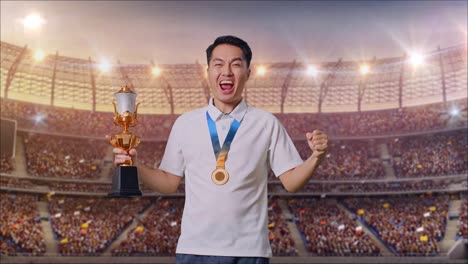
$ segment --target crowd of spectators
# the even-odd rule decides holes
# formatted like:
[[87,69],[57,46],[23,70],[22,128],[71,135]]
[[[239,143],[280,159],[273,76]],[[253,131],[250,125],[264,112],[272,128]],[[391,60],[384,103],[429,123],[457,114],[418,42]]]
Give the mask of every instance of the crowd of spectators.
[[0,176],[0,185],[1,187],[16,188],[29,189],[34,186],[34,182],[30,180],[13,177],[4,176]]
[[[415,181],[385,182],[341,182],[343,183],[332,182],[308,183],[299,191],[300,193],[329,194],[360,193],[372,193],[393,192],[398,193],[406,191],[425,192],[435,190],[448,190],[449,185],[452,181],[450,180],[443,180],[439,181],[433,180],[425,180],[419,181]],[[269,193],[276,194],[285,194],[287,192],[279,181],[277,182],[269,182],[268,189]],[[456,183],[456,179],[453,182]]]
[[175,256],[177,241],[180,235],[180,228],[182,213],[184,205],[184,198],[163,198],[159,197],[155,203],[145,212],[145,216],[141,219],[137,219],[137,226],[128,233],[126,239],[121,242],[118,247],[112,250],[112,254],[118,256],[133,256],[137,255],[166,256]]
[[88,197],[54,196],[50,196],[49,207],[51,217],[52,229],[59,243],[59,253],[62,255],[68,255],[72,256],[81,255],[97,255],[103,252],[134,219],[140,213],[151,204],[151,199],[147,198],[122,198],[116,199]]
[[138,155],[138,160],[143,164],[151,168],[155,168],[154,167],[158,168],[162,159],[166,145],[167,141],[161,141],[153,142],[155,141],[150,141],[146,142],[144,141],[137,147]]
[[[424,130],[441,129],[450,124],[460,127],[460,118],[454,117],[446,113],[455,104],[460,108],[466,107],[466,102],[456,101],[446,105],[437,104],[393,110],[386,110],[356,113],[310,114],[283,114],[277,115],[291,134],[301,134],[300,138],[304,138],[304,133],[316,128],[323,129],[331,136],[334,134],[326,130],[327,124],[339,127],[351,136],[358,135],[369,135],[391,133],[396,133],[387,127],[397,127],[404,132],[419,131],[418,126]],[[109,143],[104,140],[96,140],[37,135],[25,135],[25,142],[28,173],[35,176],[63,177],[81,179],[95,179],[99,177],[104,151],[109,149]],[[391,159],[398,177],[413,177],[454,174],[467,172],[468,156],[465,150],[466,140],[463,131],[451,135],[439,135],[435,137],[431,135],[405,138],[391,140],[388,144],[393,158]],[[112,114],[62,108],[2,99],[1,103],[5,108],[1,115],[16,118],[25,124],[29,122],[26,128],[40,130],[42,126],[48,132],[76,135],[77,134],[102,137],[106,134],[120,131],[110,120],[107,125],[101,125],[103,120],[112,119]],[[312,178],[318,180],[356,180],[379,179],[385,177],[385,170],[377,147],[373,141],[365,140],[340,141],[332,140],[325,159]],[[133,132],[142,138],[142,143],[138,148],[140,161],[150,167],[158,166],[164,152],[166,138],[176,117],[175,115],[139,115],[141,123],[133,129]],[[303,160],[311,154],[306,140],[294,140]],[[381,126],[381,119],[389,119],[388,126]],[[37,121],[36,116],[42,113],[43,119]],[[346,124],[350,122],[352,123],[348,129]],[[90,118],[97,121],[89,122]],[[2,165],[2,170],[8,167]],[[324,125],[320,122],[327,120]],[[353,132],[362,130],[363,133]]]
[[1,98],[2,113],[2,117],[6,117],[14,119],[18,122],[18,128],[23,129],[28,129],[53,133],[58,133],[78,135],[89,135],[102,137],[107,134],[113,131],[112,113],[93,112],[68,108],[55,107],[13,100],[6,100]]
[[46,177],[59,177],[71,179],[95,179],[100,176],[101,164],[105,154],[106,149],[108,149],[108,143],[103,140],[99,140],[75,138],[71,138],[55,136],[38,134],[29,135],[25,134],[24,137],[25,152],[28,172],[31,176]]
[[[330,141],[327,155],[314,174],[311,179],[320,180],[352,180],[373,179],[377,179],[385,177],[385,173],[382,161],[378,158],[375,150],[375,146],[371,145],[369,141]],[[311,151],[307,141],[294,141],[295,145],[304,161],[311,155]]]
[[0,173],[9,173],[13,171],[14,169],[14,161],[9,157],[5,155],[0,155]]
[[20,178],[12,176],[0,176],[0,186],[3,187],[30,190],[34,189],[36,187],[41,191],[53,191],[72,192],[95,193],[106,193],[110,192],[111,188],[111,183],[83,182],[76,182],[54,181],[50,180],[46,178],[30,179]]
[[[436,180],[393,181],[388,182],[312,182],[307,184],[299,191],[300,193],[327,194],[360,193],[372,193],[393,192],[398,193],[408,191],[420,192],[448,190],[450,184],[458,184],[464,180],[455,178],[454,179]],[[47,187],[46,191],[67,192],[75,192],[99,194],[108,194],[112,189],[111,183],[97,183],[52,181],[45,179],[39,179],[35,180],[25,179],[8,176],[0,176],[0,186],[4,187],[30,190],[34,187],[40,186]],[[268,192],[272,194],[285,194],[287,193],[280,181],[268,182]],[[141,183],[140,189],[145,195],[155,194],[155,191]],[[182,181],[175,194],[183,195],[185,192],[185,185]]]
[[382,182],[372,182],[362,183],[358,182],[354,183],[341,183],[334,185],[336,186],[335,191],[341,193],[367,193],[374,192],[372,193],[385,192],[417,191],[445,190],[449,187],[447,181],[422,180],[422,181]]
[[35,195],[1,192],[0,195],[0,248],[1,254],[6,254],[21,253],[27,255],[39,256],[45,253],[46,247],[43,230],[40,222],[41,220],[37,207],[37,196]]
[[50,181],[47,185],[48,186],[50,191],[73,192],[91,193],[95,193],[106,194],[111,192],[112,187],[111,183],[90,183],[68,182],[62,182],[58,181],[54,182]]
[[288,220],[282,210],[279,204],[279,199],[273,198],[268,201],[268,218],[269,236],[270,243],[272,250],[273,256],[298,256],[298,251],[296,248],[294,240],[291,235],[288,225]]
[[[145,194],[157,194],[155,190],[151,188],[144,184],[141,184],[140,186],[140,190]],[[184,179],[182,179],[181,182],[176,190],[174,194],[179,194],[181,195],[185,194],[185,186]]]
[[421,256],[424,255],[435,255],[439,253],[440,249],[438,243],[444,236],[446,227],[449,200],[447,196],[423,195],[418,196],[398,197],[382,198],[378,200],[374,198],[350,198],[343,200],[343,203],[354,212],[361,217],[361,219],[371,227],[375,232],[396,254],[404,256],[413,255]]
[[369,235],[359,228],[355,216],[349,214],[342,210],[335,204],[328,200],[324,199],[300,198],[302,199],[292,199],[288,200],[288,204],[296,219],[298,227],[304,237],[306,245],[312,254],[316,256],[376,256],[380,255],[380,250],[374,243]]
[[141,138],[162,140],[166,141],[168,138],[173,125],[178,116],[176,115],[139,115],[140,120],[139,124],[135,128],[135,134],[142,137]]
[[0,237],[0,256],[6,255],[11,256],[16,256],[18,251],[19,250],[15,247],[11,245],[12,244],[3,239],[3,237]]
[[458,226],[457,239],[461,237],[466,238],[468,238],[468,196],[464,196],[464,197],[462,201],[461,209],[458,218]]
[[[56,133],[72,135],[84,135],[92,137],[102,138],[106,135],[117,134],[124,129],[113,124],[113,119],[114,113],[106,112],[95,112],[68,108],[56,107],[13,100],[6,100],[2,98],[0,102],[2,107],[2,117],[15,119],[18,123],[18,128],[51,133]],[[139,121],[138,125],[130,129],[131,132],[140,137],[147,138],[153,138],[161,140],[166,140],[177,116],[173,115],[152,115],[138,114]]]
[[347,113],[298,114],[275,114],[277,116],[293,138],[304,138],[305,132],[317,129],[322,129],[332,136],[358,136],[391,135],[415,132],[440,130],[448,128],[453,128],[466,127],[467,123],[466,119],[461,116],[450,116],[453,106],[460,110],[467,107],[466,99],[451,102],[446,105],[439,103],[415,107],[397,109]]
[[[397,109],[347,113],[297,114],[275,114],[286,128],[293,138],[303,139],[306,132],[315,129],[321,129],[325,131],[331,136],[357,136],[390,135],[415,132],[439,130],[449,128],[466,127],[466,120],[462,117],[453,117],[449,113],[455,105],[459,110],[468,107],[465,100],[450,102],[446,105],[439,103],[421,106]],[[2,117],[17,119],[19,128],[56,133],[79,135],[87,135],[101,138],[107,134],[117,133],[121,130],[112,123],[113,113],[105,112],[96,112],[56,107],[2,99]],[[139,114],[140,123],[130,131],[143,138],[166,140],[177,115],[149,115]]]
[[[306,184],[303,188],[299,190],[299,193],[332,193],[336,187],[336,183],[310,183]],[[268,185],[268,192],[272,194],[283,194],[288,193],[280,181],[275,181],[277,182],[269,182]]]
[[[448,211],[448,196],[429,194],[376,198],[346,198],[341,201],[352,213],[347,212],[339,207],[334,199],[294,198],[284,200],[292,213],[307,249],[315,256],[380,256],[380,250],[358,222],[358,219],[398,255],[434,255],[440,252],[438,242],[444,238]],[[116,199],[48,194],[51,226],[59,247],[59,254],[67,256],[99,255],[104,252],[111,244],[130,224],[135,223],[127,235],[112,251],[113,256],[174,256],[177,240],[180,234],[180,224],[185,198],[140,198]],[[0,255],[44,255],[46,247],[41,222],[41,217],[37,209],[38,195],[0,192]],[[274,256],[297,256],[298,252],[287,225],[289,220],[279,205],[283,200],[273,197],[268,200],[268,219],[269,237]],[[468,199],[465,195],[460,213],[457,237],[468,237],[467,218]]]
[[[43,192],[44,190],[49,191],[72,192],[76,192],[98,194],[107,194],[111,191],[112,187],[112,183],[94,182],[83,182],[75,181],[77,182],[54,181],[50,180],[46,178],[30,179],[19,178],[11,176],[0,176],[0,186],[4,188],[11,188],[31,190],[35,187],[38,187],[38,190]],[[140,190],[145,194],[155,194],[155,191],[140,182]],[[183,180],[176,191],[177,194],[181,194],[185,193],[185,186]]]
[[389,150],[393,157],[393,163],[397,177],[414,177],[437,176],[442,176],[467,173],[468,169],[468,159],[466,130],[461,132],[425,135],[416,137],[396,138],[388,142]]

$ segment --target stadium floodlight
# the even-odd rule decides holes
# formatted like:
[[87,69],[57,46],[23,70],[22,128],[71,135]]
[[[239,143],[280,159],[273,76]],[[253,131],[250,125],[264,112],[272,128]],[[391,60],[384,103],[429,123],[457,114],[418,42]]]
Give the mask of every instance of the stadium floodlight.
[[35,124],[41,123],[45,118],[46,117],[40,114],[36,114],[34,118]]
[[422,64],[424,60],[424,59],[422,55],[418,53],[413,53],[410,57],[410,63],[414,66],[418,66]]
[[37,29],[41,27],[45,22],[45,20],[39,15],[35,13],[34,13],[25,17],[22,22],[24,27],[28,29]]
[[162,72],[161,71],[158,67],[153,67],[151,71],[154,76],[160,76],[158,75]]
[[257,69],[257,74],[261,76],[263,76],[266,72],[266,68],[263,66],[259,66]]
[[460,112],[460,110],[456,108],[452,108],[450,112],[450,115],[454,117],[455,117],[459,116]]
[[105,61],[102,61],[99,65],[99,67],[100,71],[106,73],[110,71],[111,67],[111,66],[108,62],[104,60]]
[[367,64],[363,64],[361,65],[360,66],[360,73],[363,75],[365,75],[369,73],[370,69],[370,68]]
[[42,50],[37,50],[34,54],[34,58],[36,61],[40,61],[44,59],[45,55],[44,52],[40,51]]
[[312,76],[314,77],[318,75],[318,71],[316,66],[312,65],[309,65],[307,69],[307,75]]

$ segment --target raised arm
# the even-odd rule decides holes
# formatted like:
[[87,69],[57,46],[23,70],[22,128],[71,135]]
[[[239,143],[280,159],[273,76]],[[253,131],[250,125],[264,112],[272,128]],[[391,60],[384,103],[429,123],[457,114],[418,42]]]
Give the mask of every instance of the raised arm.
[[306,136],[310,149],[313,151],[311,156],[300,165],[280,175],[279,178],[285,188],[289,192],[296,192],[305,186],[323,159],[327,150],[328,146],[328,136],[320,130],[315,130],[311,133],[307,133]]

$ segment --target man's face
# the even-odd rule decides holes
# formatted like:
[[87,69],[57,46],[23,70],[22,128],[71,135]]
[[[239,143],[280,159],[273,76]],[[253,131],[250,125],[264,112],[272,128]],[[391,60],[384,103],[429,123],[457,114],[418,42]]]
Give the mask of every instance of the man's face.
[[250,74],[250,70],[247,66],[247,63],[243,56],[242,50],[238,47],[226,44],[221,44],[213,50],[211,59],[208,66],[208,81],[215,98],[225,104],[230,104],[237,103],[242,97],[242,92]]

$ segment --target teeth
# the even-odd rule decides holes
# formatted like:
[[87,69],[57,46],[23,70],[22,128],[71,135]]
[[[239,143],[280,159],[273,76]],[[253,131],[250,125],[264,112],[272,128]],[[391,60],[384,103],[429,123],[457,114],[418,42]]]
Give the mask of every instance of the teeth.
[[226,81],[221,81],[220,84],[233,84],[233,82],[232,81],[224,80]]

